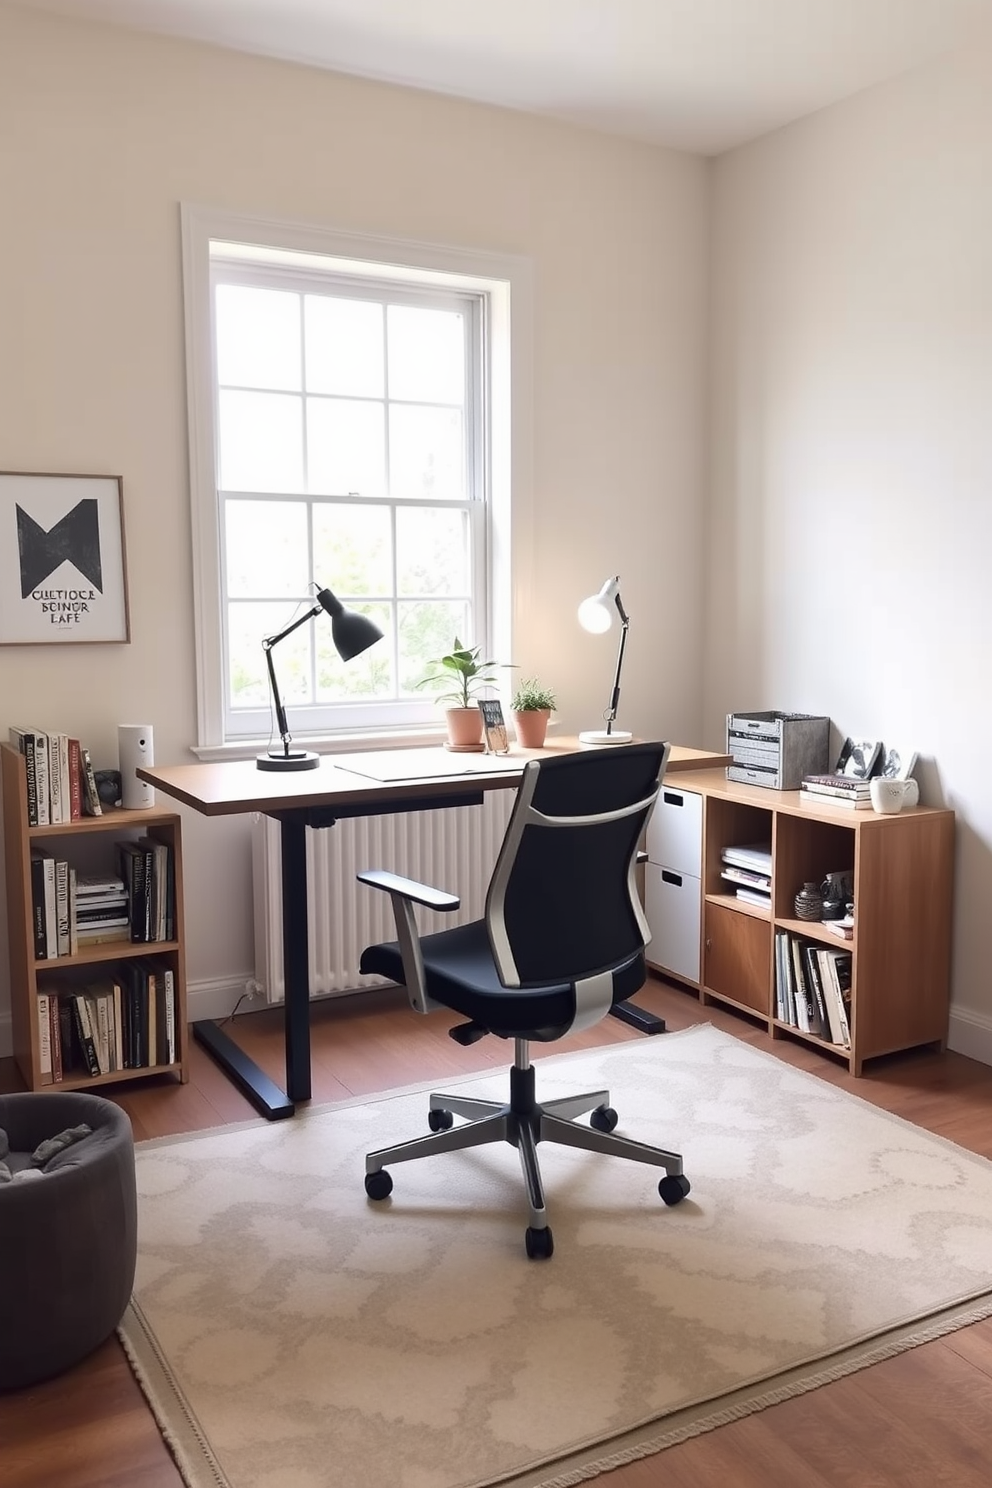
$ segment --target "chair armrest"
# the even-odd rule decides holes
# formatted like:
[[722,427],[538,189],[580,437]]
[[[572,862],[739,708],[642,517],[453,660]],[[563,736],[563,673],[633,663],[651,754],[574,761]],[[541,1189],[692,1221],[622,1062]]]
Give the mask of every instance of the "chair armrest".
[[460,899],[456,896],[430,886],[385,870],[368,870],[356,874],[358,880],[436,911],[447,912],[457,910],[460,906]]

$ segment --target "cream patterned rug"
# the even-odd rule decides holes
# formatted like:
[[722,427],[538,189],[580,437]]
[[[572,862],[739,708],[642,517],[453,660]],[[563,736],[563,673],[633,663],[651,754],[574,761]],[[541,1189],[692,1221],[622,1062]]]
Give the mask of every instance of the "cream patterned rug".
[[[393,1167],[394,1192],[383,1204],[365,1199],[364,1152],[426,1131],[425,1096],[406,1091],[316,1110],[273,1124],[262,1121],[138,1146],[139,1259],[134,1301],[120,1334],[187,1482],[197,1488],[475,1488],[492,1483],[562,1488],[992,1313],[992,1164],[707,1026],[600,1050],[535,1059],[539,1099],[609,1087],[623,1133],[683,1152],[692,1193],[674,1209],[657,1197],[658,1170],[543,1144],[540,1149],[556,1252],[549,1262],[525,1259],[526,1212],[516,1151],[504,1144]],[[506,1072],[439,1084],[502,1099]]]

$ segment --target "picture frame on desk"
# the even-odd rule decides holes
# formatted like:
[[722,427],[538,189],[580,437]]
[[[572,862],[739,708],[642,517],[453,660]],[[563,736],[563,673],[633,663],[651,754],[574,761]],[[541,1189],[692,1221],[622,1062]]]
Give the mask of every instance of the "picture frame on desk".
[[509,754],[509,745],[505,722],[500,701],[496,699],[480,699],[478,705],[483,719],[483,733],[486,752],[492,754]]
[[0,645],[130,642],[125,552],[122,478],[107,476],[0,472]]

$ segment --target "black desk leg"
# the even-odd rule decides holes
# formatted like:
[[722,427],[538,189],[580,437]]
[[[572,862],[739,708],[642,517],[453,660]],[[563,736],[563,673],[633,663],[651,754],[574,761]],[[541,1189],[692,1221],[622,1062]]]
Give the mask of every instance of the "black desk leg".
[[284,1014],[287,1091],[283,1092],[213,1021],[194,1022],[193,1035],[262,1114],[273,1121],[294,1115],[296,1102],[311,1099],[306,834],[306,826],[302,815],[281,817],[283,953],[285,998]]
[[666,1032],[665,1020],[661,1017],[639,1007],[628,1000],[616,1004],[610,1009],[610,1013],[619,1020],[631,1026],[648,1035],[658,1034]]

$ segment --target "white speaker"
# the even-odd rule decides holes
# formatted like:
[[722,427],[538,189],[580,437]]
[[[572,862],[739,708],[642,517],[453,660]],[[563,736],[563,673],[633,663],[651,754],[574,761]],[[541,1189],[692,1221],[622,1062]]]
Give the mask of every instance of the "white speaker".
[[153,788],[136,777],[135,770],[139,767],[149,767],[153,765],[153,732],[151,724],[123,724],[118,726],[119,758],[122,786],[121,803],[125,809],[143,809],[155,806],[155,793]]

